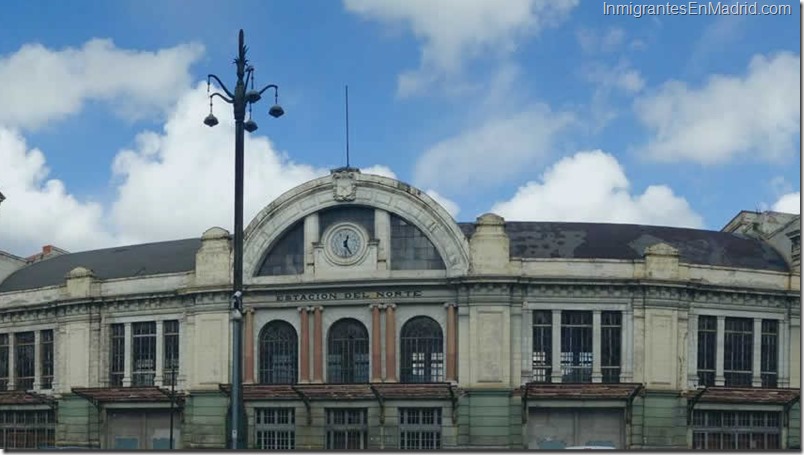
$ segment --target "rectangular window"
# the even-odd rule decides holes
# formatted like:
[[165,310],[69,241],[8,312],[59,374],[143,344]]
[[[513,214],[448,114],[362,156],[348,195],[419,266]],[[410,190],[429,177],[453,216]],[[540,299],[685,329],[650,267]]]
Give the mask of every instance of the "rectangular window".
[[778,328],[779,324],[777,320],[762,320],[762,327],[761,364],[761,373],[762,387],[771,388],[776,388],[778,383]]
[[55,443],[55,410],[7,410],[0,412],[0,446],[4,449],[39,449],[43,447],[53,447]]
[[156,322],[138,322],[132,324],[132,386],[150,386],[154,385],[154,381],[156,365]]
[[734,450],[763,449],[769,450],[781,448],[781,437],[780,412],[758,411],[737,411],[699,410],[693,412],[693,449],[704,450]]
[[18,390],[29,390],[33,389],[35,370],[35,332],[20,332],[14,334],[15,348],[15,369],[15,388]]
[[716,348],[717,320],[715,316],[699,316],[698,321],[698,341],[697,368],[699,385],[706,386],[715,386],[716,362]]
[[326,439],[326,449],[329,450],[337,449],[358,450],[367,448],[367,409],[326,409],[327,418]]
[[42,330],[40,333],[40,360],[41,382],[40,387],[43,389],[51,389],[52,387],[54,372],[54,333],[52,329],[48,330]]
[[8,388],[9,374],[9,338],[8,334],[0,334],[0,390],[5,390]]
[[175,385],[175,381],[179,370],[179,320],[168,320],[163,323],[164,352],[163,359],[163,385],[168,386]]
[[621,351],[622,313],[617,311],[603,311],[601,314],[601,361],[602,383],[619,383],[621,367]]
[[532,369],[533,373],[532,380],[536,382],[551,382],[552,367],[552,311],[533,311],[533,338]]
[[436,450],[441,448],[442,408],[399,408],[399,448],[405,450]]
[[724,370],[725,386],[730,387],[750,387],[752,383],[753,334],[753,320],[746,318],[725,318],[724,347]]
[[291,408],[257,408],[255,411],[255,436],[256,448],[263,450],[291,450],[295,449],[295,409]]
[[592,311],[561,311],[561,356],[562,382],[569,383],[578,383],[591,382],[592,364]]
[[124,324],[112,324],[110,327],[110,377],[109,379],[111,387],[121,387],[123,384],[123,380],[125,369],[125,333]]

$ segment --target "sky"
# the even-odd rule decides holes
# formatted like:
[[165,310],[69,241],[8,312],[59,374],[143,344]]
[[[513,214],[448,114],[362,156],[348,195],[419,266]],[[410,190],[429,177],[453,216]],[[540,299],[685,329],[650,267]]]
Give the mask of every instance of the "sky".
[[[231,88],[236,80],[234,64],[238,31],[243,28],[257,87],[276,83],[285,115],[277,120],[267,115],[272,95],[254,105],[252,115],[260,128],[245,141],[245,223],[283,192],[345,164],[345,85],[349,87],[350,164],[364,171],[396,178],[425,190],[459,221],[470,221],[492,211],[510,220],[634,223],[719,230],[741,210],[800,213],[801,149],[800,4],[759,1],[756,15],[746,14],[754,2],[721,2],[735,14],[688,14],[656,11],[657,1],[641,9],[613,8],[637,2],[558,0],[290,0],[217,2],[202,0],[48,2],[11,0],[0,11],[0,187],[0,250],[25,257],[49,244],[72,251],[201,236],[208,227],[233,227],[234,123],[231,107],[216,97],[212,108],[221,123],[213,129],[201,123],[210,110],[205,75],[215,73]],[[787,4],[793,14],[774,12]]]

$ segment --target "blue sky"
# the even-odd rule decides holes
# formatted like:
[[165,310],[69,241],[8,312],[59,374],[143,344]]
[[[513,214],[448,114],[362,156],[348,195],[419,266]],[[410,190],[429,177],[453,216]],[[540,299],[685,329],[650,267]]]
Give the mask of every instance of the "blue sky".
[[741,210],[800,211],[800,5],[765,1],[757,5],[791,5],[792,15],[605,15],[603,1],[367,0],[239,1],[222,10],[217,1],[156,1],[6,2],[2,15],[6,26],[0,38],[0,191],[8,198],[0,206],[0,250],[27,257],[48,243],[73,251],[123,244],[199,236],[207,227],[232,225],[233,131],[229,105],[214,105],[222,124],[212,130],[200,123],[207,112],[205,76],[211,71],[233,86],[238,29],[244,28],[258,84],[277,83],[286,115],[276,121],[268,116],[269,97],[253,107],[260,129],[246,141],[246,220],[283,191],[344,164],[344,85],[349,84],[352,164],[370,172],[393,176],[424,189],[463,222],[492,210],[511,220],[626,222],[719,229]]

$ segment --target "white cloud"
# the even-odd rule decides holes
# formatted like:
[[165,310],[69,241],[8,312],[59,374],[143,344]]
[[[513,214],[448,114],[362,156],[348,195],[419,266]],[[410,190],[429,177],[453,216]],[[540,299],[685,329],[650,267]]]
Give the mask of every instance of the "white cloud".
[[612,52],[620,49],[623,45],[625,40],[626,34],[622,28],[616,27],[610,27],[605,31],[586,28],[580,28],[576,33],[576,37],[582,50],[587,53],[603,53]]
[[415,37],[422,42],[421,59],[419,69],[400,74],[398,82],[398,92],[402,97],[413,94],[438,81],[450,81],[459,75],[466,61],[488,53],[502,58],[510,54],[516,49],[517,39],[538,34],[543,28],[554,25],[566,18],[571,10],[578,4],[578,0],[560,0],[548,2],[532,0],[509,0],[502,2],[491,0],[442,0],[438,1],[422,0],[344,0],[346,9],[363,17],[394,25],[401,23],[410,27]]
[[396,174],[388,167],[384,165],[374,165],[364,168],[360,169],[361,173],[366,174],[372,174],[387,177],[393,179],[397,178]]
[[654,136],[642,150],[647,156],[666,161],[690,160],[706,164],[722,163],[740,155],[752,155],[772,159],[795,152],[794,141],[799,133],[800,111],[800,82],[799,57],[790,53],[781,53],[770,57],[759,55],[753,57],[744,76],[711,76],[702,88],[691,88],[685,83],[677,81],[667,82],[656,91],[637,100],[634,107],[639,120],[651,130]]
[[506,117],[496,117],[481,125],[468,129],[457,135],[439,142],[429,149],[416,161],[414,179],[418,185],[443,191],[464,189],[470,186],[480,187],[497,182],[517,174],[525,167],[536,163],[550,152],[554,137],[574,120],[571,114],[565,113],[554,113],[545,105],[535,105],[529,109]]
[[457,203],[452,200],[445,197],[433,190],[429,190],[425,193],[433,199],[445,209],[453,218],[457,218],[457,216],[460,212],[460,209]]
[[29,149],[23,137],[17,132],[7,128],[0,128],[0,187],[6,199],[0,206],[0,249],[24,256],[34,254],[46,243],[69,249],[85,249],[100,244],[108,244],[113,238],[103,226],[103,211],[100,204],[81,202],[68,193],[62,180],[48,179],[49,172],[43,153],[37,149]]
[[[112,217],[122,243],[135,243],[182,237],[195,237],[211,226],[222,226],[230,231],[233,227],[234,145],[234,122],[229,115],[222,115],[218,126],[210,128],[201,123],[208,110],[204,83],[185,93],[170,116],[161,133],[147,132],[138,135],[136,149],[120,151],[114,162],[114,173],[120,180],[117,200],[112,208]],[[282,193],[303,182],[327,174],[328,170],[294,162],[281,152],[264,136],[247,134],[245,139],[244,218],[246,225],[256,213]],[[263,122],[276,121],[266,118]]]
[[800,214],[801,210],[801,201],[800,192],[794,192],[792,193],[784,194],[774,203],[771,210],[778,212],[797,214]]
[[189,67],[203,54],[203,47],[196,44],[186,44],[153,52],[118,49],[110,40],[94,39],[85,43],[82,47],[51,50],[39,44],[28,44],[19,49],[16,53],[0,58],[0,97],[3,101],[3,107],[0,111],[0,124],[10,127],[33,128],[78,112],[87,101],[107,101],[118,113],[130,118],[150,115],[169,107],[190,84]]
[[491,210],[509,220],[529,220],[630,223],[690,227],[697,228],[703,225],[702,217],[693,211],[685,199],[675,195],[671,189],[664,185],[651,185],[641,194],[630,194],[629,183],[624,170],[615,157],[599,150],[578,153],[560,160],[542,174],[540,181],[532,181],[520,187],[511,199],[494,205]]

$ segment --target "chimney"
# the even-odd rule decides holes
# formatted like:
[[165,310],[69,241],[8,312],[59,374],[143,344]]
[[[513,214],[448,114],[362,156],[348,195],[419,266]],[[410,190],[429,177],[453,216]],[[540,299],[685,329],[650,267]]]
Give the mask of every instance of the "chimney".
[[42,255],[45,256],[49,255],[52,251],[53,246],[51,245],[46,245],[42,247]]

